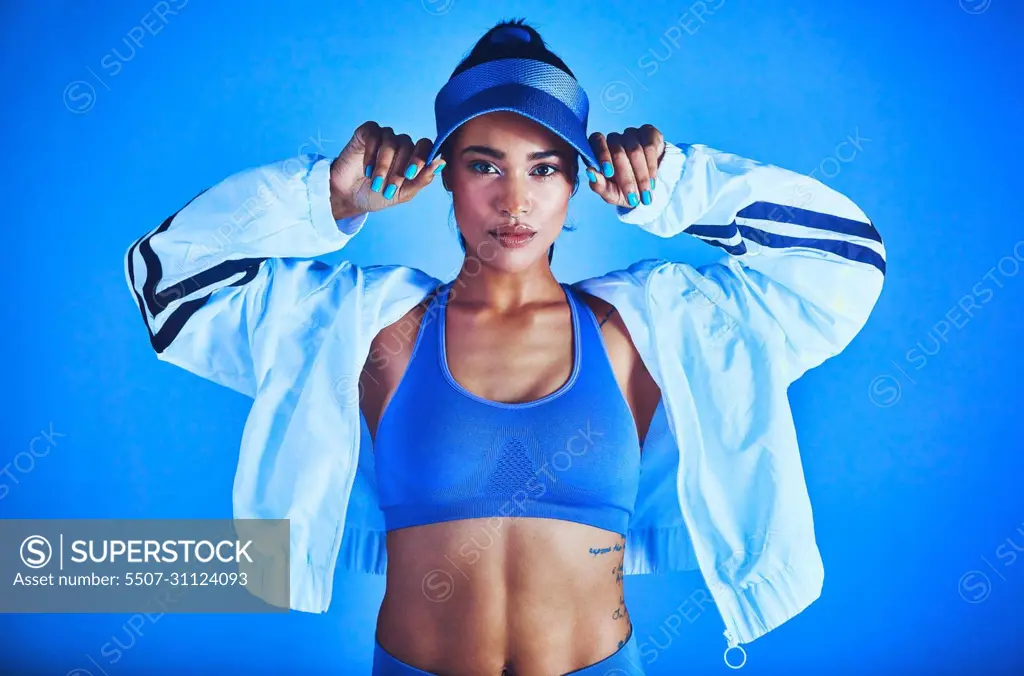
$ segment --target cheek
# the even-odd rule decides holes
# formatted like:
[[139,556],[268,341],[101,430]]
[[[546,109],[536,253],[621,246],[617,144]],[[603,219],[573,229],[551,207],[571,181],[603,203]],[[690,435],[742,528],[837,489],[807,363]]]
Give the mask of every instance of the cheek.
[[553,216],[564,216],[567,212],[572,190],[572,186],[567,184],[563,181],[552,181],[537,191],[537,206],[546,214]]
[[467,186],[453,195],[453,200],[455,207],[456,215],[463,215],[463,221],[469,218],[469,224],[477,220],[483,219],[493,211],[492,205],[494,200],[487,187],[482,186]]

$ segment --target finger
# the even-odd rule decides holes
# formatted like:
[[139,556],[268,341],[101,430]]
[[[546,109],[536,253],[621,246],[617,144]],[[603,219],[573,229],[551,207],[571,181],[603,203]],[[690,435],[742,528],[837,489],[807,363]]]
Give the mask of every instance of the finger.
[[371,175],[372,179],[371,190],[378,193],[382,192],[386,177],[390,171],[392,162],[396,153],[395,140],[395,136],[392,128],[388,127],[382,127],[380,135],[380,141]]
[[663,136],[659,130],[650,124],[645,124],[640,129],[641,142],[643,143],[650,179],[650,189],[653,190],[655,185],[655,181],[665,145]]
[[[613,182],[605,178],[599,165],[595,167],[587,167],[586,172],[591,190],[597,194],[607,202],[614,203],[618,201],[617,190]],[[607,150],[606,146],[597,146],[605,148],[601,152],[607,155],[608,161],[610,164],[610,154],[607,154]],[[603,162],[596,150],[594,155],[598,157],[599,163]]]
[[608,136],[608,145],[615,173],[614,180],[618,187],[620,194],[619,206],[633,206],[639,205],[639,195],[630,157],[624,145],[625,139],[621,134],[613,133]]
[[385,182],[386,186],[383,191],[383,198],[390,200],[394,198],[405,181],[405,172],[414,151],[412,139],[408,134],[395,135],[394,144],[395,151]]
[[426,160],[432,150],[433,144],[431,140],[426,138],[421,138],[416,143],[406,166],[404,176],[404,182],[400,190],[398,199],[405,199],[412,196],[430,182],[432,175],[429,171],[424,177],[424,168]]
[[622,200],[618,187],[608,174],[614,175],[614,166],[605,136],[599,132],[594,132],[589,138],[592,149],[601,166],[588,171],[591,189],[596,193],[606,202],[610,204],[619,204]]
[[636,206],[637,203],[650,204],[651,200],[650,187],[650,177],[645,150],[639,129],[629,127],[623,135],[623,145],[629,161],[634,181],[633,192],[627,191],[627,202],[632,206]]
[[618,188],[613,179],[609,179],[604,176],[599,167],[587,169],[587,174],[591,190],[597,194],[601,199],[610,204],[617,204],[622,200]]
[[368,179],[372,174],[381,139],[381,128],[375,121],[367,121],[356,129],[354,136],[357,144],[362,146],[363,162],[365,168],[364,174]]
[[[406,187],[412,186],[415,192],[417,192],[430,183],[440,174],[446,164],[444,158],[439,154],[428,164],[421,167],[415,177],[412,181],[407,181]],[[427,157],[432,150],[432,143],[426,154]]]
[[614,166],[611,160],[611,156],[605,136],[599,132],[594,132],[589,138],[592,149],[600,164],[600,168],[603,175],[607,178],[611,178],[614,174]]

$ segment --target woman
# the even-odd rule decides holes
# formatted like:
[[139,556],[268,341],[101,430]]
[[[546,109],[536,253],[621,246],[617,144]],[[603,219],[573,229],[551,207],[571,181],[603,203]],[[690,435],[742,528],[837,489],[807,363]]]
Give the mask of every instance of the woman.
[[[159,357],[256,399],[246,428],[235,486],[235,516],[290,519],[289,590],[251,589],[271,602],[310,612],[327,609],[334,566],[388,574],[376,631],[374,674],[641,674],[646,652],[633,631],[623,594],[623,574],[700,568],[722,616],[729,648],[752,641],[798,613],[820,594],[822,574],[786,396],[787,385],[846,346],[863,325],[881,290],[885,251],[872,224],[851,201],[810,178],[696,145],[671,144],[651,125],[587,137],[588,100],[571,72],[529,25],[501,22],[484,35],[435,100],[439,136],[417,142],[371,122],[362,124],[333,163],[317,156],[243,172],[203,193],[128,250],[125,271]],[[618,211],[619,219],[666,237],[685,231],[727,251],[726,262],[702,267],[652,260],[570,286],[553,278],[550,263],[583,157],[591,189]],[[411,199],[439,174],[451,194],[465,259],[455,279],[445,283],[411,267],[322,264],[309,258],[342,248],[374,212]],[[359,413],[372,443],[359,445]]]

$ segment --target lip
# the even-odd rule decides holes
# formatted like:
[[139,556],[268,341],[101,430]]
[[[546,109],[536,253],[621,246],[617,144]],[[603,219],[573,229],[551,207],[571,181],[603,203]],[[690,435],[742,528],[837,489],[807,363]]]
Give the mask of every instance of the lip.
[[489,232],[489,235],[498,242],[501,247],[507,249],[514,249],[523,247],[530,243],[536,236],[538,232],[526,227],[517,227],[515,228],[500,228]]
[[532,227],[524,223],[517,223],[513,225],[503,224],[488,232],[493,235],[528,234],[532,234],[536,232]]

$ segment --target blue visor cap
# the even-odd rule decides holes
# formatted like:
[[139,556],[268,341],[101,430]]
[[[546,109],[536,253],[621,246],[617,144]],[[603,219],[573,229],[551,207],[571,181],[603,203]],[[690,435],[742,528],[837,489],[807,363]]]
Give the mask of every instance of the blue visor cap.
[[530,59],[497,59],[475,66],[450,79],[435,98],[435,110],[437,135],[427,163],[432,162],[439,153],[443,143],[460,125],[477,116],[496,111],[511,111],[524,116],[544,126],[563,139],[579,153],[589,167],[598,167],[598,161],[590,146],[586,132],[589,109],[589,101],[584,91],[570,75],[550,64]]

